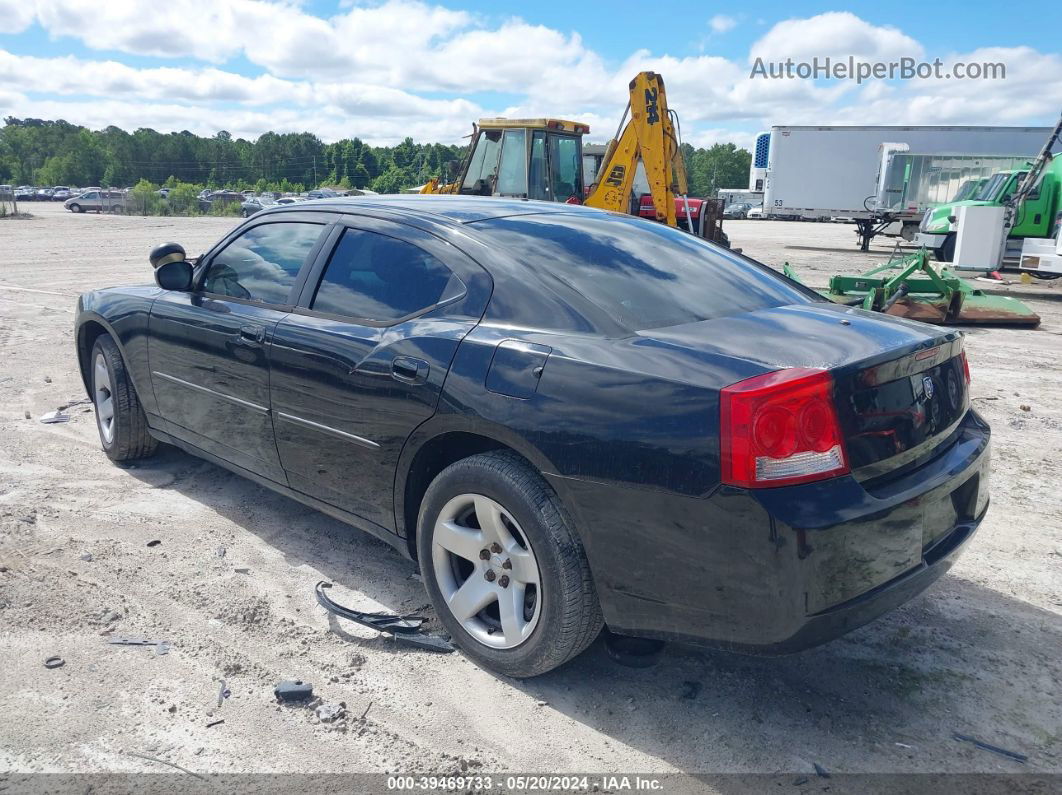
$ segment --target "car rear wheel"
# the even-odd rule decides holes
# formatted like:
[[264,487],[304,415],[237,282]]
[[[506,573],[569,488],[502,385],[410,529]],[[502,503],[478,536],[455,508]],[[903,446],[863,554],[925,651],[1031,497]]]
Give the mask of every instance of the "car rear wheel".
[[119,350],[112,338],[105,334],[98,338],[92,350],[90,363],[91,391],[101,443],[106,454],[115,462],[128,462],[153,455],[157,447],[157,442],[148,432],[146,418]]
[[603,620],[584,551],[566,512],[549,485],[518,456],[507,452],[492,452],[469,457],[446,468],[433,482],[424,497],[418,523],[418,555],[426,588],[442,622],[465,653],[483,666],[513,677],[533,677],[556,668],[582,652],[599,635]]

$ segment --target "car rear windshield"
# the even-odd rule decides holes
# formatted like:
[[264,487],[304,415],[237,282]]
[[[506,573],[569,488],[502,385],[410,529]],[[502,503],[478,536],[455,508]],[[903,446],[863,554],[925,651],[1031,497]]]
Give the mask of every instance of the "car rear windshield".
[[[774,271],[681,230],[647,220],[615,214],[554,214],[516,216],[477,222],[475,226],[489,233],[490,240],[537,276],[571,305],[588,304],[597,309],[590,315],[604,315],[627,330],[634,331],[685,324],[780,306],[823,300],[818,295]],[[547,328],[557,327],[554,318],[538,317],[536,325]],[[519,302],[504,302],[513,307]]]

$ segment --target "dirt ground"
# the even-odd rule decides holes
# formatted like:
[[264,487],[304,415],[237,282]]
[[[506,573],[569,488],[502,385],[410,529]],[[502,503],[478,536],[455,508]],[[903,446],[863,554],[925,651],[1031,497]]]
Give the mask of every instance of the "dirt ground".
[[[168,448],[137,468],[118,469],[101,453],[91,408],[77,404],[67,424],[41,424],[40,415],[85,396],[75,362],[72,333],[76,295],[96,287],[151,280],[146,254],[155,243],[174,239],[196,254],[234,225],[234,219],[180,219],[71,215],[57,205],[29,205],[35,219],[0,223],[0,772],[173,771],[132,754],[146,754],[198,772],[437,772],[751,772],[815,776],[815,763],[832,772],[1062,772],[1062,477],[1062,286],[1013,286],[1044,319],[1039,330],[970,330],[968,344],[974,404],[994,428],[992,505],[982,528],[954,569],[922,597],[840,640],[792,657],[763,659],[671,646],[651,670],[618,667],[599,642],[574,663],[538,679],[514,682],[479,669],[462,656],[400,650],[353,624],[337,625],[313,600],[318,579],[334,581],[336,599],[361,609],[420,610],[428,602],[413,565],[381,542],[187,454]],[[880,261],[888,246],[860,256],[850,226],[741,220],[726,224],[734,244],[769,264],[791,263],[816,287],[830,275]],[[327,704],[345,703],[346,716],[322,723],[311,708],[277,706],[271,690],[283,678],[304,679]],[[173,650],[159,657],[151,647],[109,645],[106,640],[125,635],[170,641]],[[954,739],[955,731],[1029,756],[1027,765]],[[216,702],[221,678],[232,692],[221,708]],[[42,662],[56,654],[65,666],[47,670]]]

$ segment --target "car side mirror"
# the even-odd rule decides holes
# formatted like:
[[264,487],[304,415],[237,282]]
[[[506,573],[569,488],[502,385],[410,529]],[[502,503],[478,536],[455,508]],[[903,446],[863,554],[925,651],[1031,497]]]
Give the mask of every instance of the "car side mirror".
[[175,261],[182,261],[187,259],[185,249],[178,243],[171,242],[162,244],[152,249],[149,255],[149,260],[153,268],[156,269],[167,263]]
[[187,291],[191,289],[193,269],[191,264],[187,262],[185,249],[179,244],[170,242],[156,247],[149,253],[149,260],[153,268],[156,282],[162,289],[180,291]]
[[154,273],[156,282],[162,289],[174,291],[190,291],[192,284],[193,270],[191,264],[184,260],[166,262],[156,268]]

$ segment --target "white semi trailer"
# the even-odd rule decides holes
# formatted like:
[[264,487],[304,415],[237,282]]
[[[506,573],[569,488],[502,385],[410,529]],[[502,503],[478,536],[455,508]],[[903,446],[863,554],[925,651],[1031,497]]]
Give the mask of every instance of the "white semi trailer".
[[882,148],[894,144],[895,148],[924,154],[963,153],[990,155],[1036,155],[1052,129],[1048,127],[935,126],[775,126],[771,128],[764,187],[764,215],[777,218],[822,219],[841,217],[851,219],[857,226],[861,248],[866,251],[873,236],[888,224],[876,215],[872,204],[876,191]]

